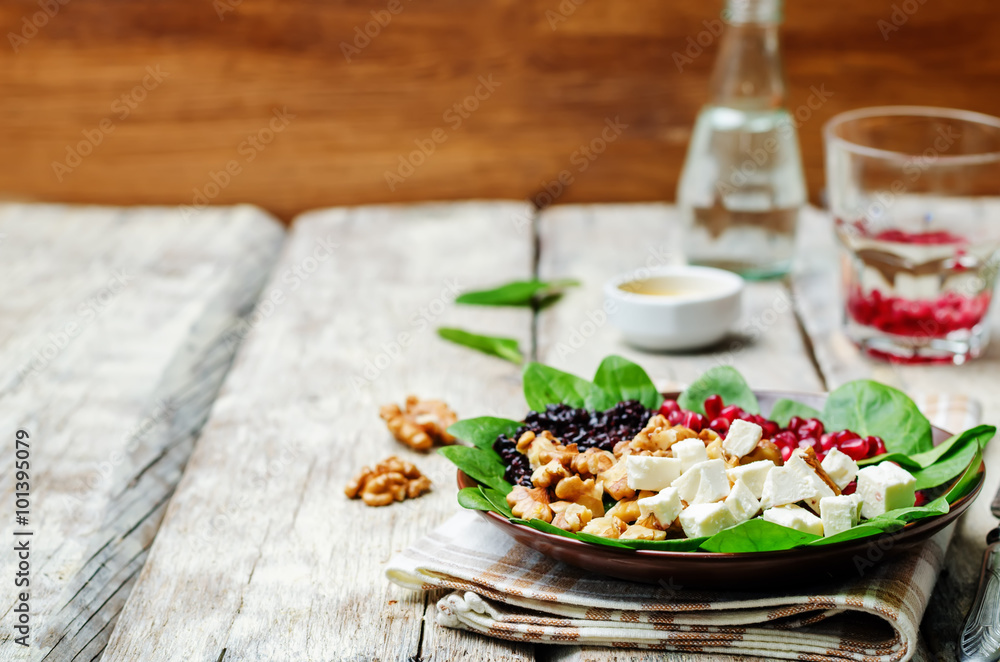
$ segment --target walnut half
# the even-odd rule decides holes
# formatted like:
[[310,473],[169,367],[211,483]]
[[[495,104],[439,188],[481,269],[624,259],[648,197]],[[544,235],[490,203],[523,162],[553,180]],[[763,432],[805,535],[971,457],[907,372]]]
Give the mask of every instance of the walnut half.
[[455,443],[454,437],[447,432],[448,428],[457,421],[457,415],[441,400],[422,400],[410,394],[406,400],[404,410],[394,403],[385,405],[380,410],[380,415],[395,438],[402,443],[415,450],[425,451],[430,449],[435,442],[442,445],[449,445]]
[[417,497],[431,490],[431,482],[413,464],[392,456],[376,465],[374,469],[366,466],[345,486],[345,494],[350,498],[361,498],[367,505],[376,507],[389,505],[394,502]]

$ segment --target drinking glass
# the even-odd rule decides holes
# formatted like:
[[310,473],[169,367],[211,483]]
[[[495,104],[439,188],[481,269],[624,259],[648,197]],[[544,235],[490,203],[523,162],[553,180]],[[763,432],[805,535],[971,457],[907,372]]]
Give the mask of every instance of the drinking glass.
[[985,114],[942,108],[901,106],[860,109],[837,115],[824,126],[828,196],[841,248],[846,301],[845,324],[848,335],[869,355],[897,362],[960,364],[979,355],[987,345],[989,330],[988,314],[1000,257],[1000,119]]

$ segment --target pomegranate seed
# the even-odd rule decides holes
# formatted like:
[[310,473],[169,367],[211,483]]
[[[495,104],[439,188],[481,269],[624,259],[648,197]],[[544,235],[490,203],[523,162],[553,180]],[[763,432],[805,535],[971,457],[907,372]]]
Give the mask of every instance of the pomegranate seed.
[[660,408],[659,413],[664,416],[668,416],[673,412],[681,410],[678,404],[675,400],[668,400],[670,399],[664,401]]
[[824,451],[828,451],[835,448],[836,444],[833,433],[826,433],[820,436],[820,446]]
[[704,416],[701,415],[694,412],[685,412],[682,424],[695,432],[700,432],[706,426],[707,422]]
[[846,441],[851,440],[860,439],[859,435],[849,430],[843,430],[838,432],[834,433],[835,442],[839,445]]
[[788,431],[784,431],[777,434],[773,439],[774,443],[782,448],[786,447],[790,449],[797,447],[798,441],[794,434]]
[[867,438],[870,445],[869,451],[872,457],[886,453],[887,451],[884,441],[879,436],[871,436]]
[[773,421],[767,420],[762,424],[764,438],[773,438],[780,430],[780,426]]
[[807,431],[807,436],[819,439],[824,433],[824,426],[822,422],[817,419],[809,419],[798,429]]
[[822,463],[826,456],[826,453],[817,450],[816,454],[817,460]]
[[923,491],[917,491],[915,494],[915,506],[921,506],[925,505],[927,501],[927,497]]
[[730,423],[738,418],[741,413],[743,413],[742,409],[736,405],[728,405],[721,410],[720,415],[730,421]]
[[786,428],[786,429],[794,431],[800,428],[806,421],[798,416],[792,416]]
[[790,458],[794,449],[790,446],[781,446],[780,450],[783,460],[787,462]]
[[723,399],[718,394],[708,397],[704,402],[704,408],[707,418],[712,419],[720,418],[723,407]]
[[681,410],[671,411],[667,416],[668,422],[672,425],[680,425],[684,419],[685,415]]
[[798,439],[806,439],[811,438],[815,439],[818,437],[812,434],[811,434],[807,426],[803,425],[793,431]]
[[852,481],[852,482],[845,486],[842,490],[842,494],[849,495],[854,493],[856,489],[857,485],[856,481]]
[[737,418],[748,422],[755,422],[755,415],[745,411],[741,410]]
[[858,438],[852,438],[844,441],[839,444],[839,449],[854,460],[858,461],[866,458],[868,453],[868,444],[865,440]]
[[708,427],[723,436],[729,430],[730,424],[729,420],[723,417],[717,417],[709,423]]
[[753,416],[753,422],[759,426],[763,426],[767,421],[762,415],[758,414]]
[[800,448],[812,448],[814,452],[818,445],[818,440],[814,438],[810,437],[805,437],[807,438],[800,439],[796,445]]

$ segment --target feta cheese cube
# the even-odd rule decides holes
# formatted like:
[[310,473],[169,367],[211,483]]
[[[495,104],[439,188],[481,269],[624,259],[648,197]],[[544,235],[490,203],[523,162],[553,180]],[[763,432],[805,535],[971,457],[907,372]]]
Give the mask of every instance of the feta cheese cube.
[[801,451],[795,451],[784,465],[804,476],[814,490],[813,494],[805,499],[806,503],[814,512],[819,513],[819,500],[824,497],[836,495],[833,488],[817,474],[815,470],[805,460],[799,453]]
[[773,469],[766,475],[760,501],[762,508],[767,509],[794,503],[815,497],[817,493],[817,487],[807,474],[798,469],[793,465],[787,464]]
[[725,463],[720,459],[714,459],[696,464],[674,481],[671,485],[678,489],[679,497],[689,504],[711,503],[724,499],[730,493],[730,485],[725,469]]
[[764,520],[803,532],[822,536],[824,532],[823,520],[807,510],[795,505],[785,505],[765,510],[762,515]]
[[754,423],[738,419],[733,421],[723,441],[723,450],[731,456],[742,457],[755,449],[762,436],[762,427]]
[[724,502],[692,505],[682,511],[679,517],[680,522],[686,536],[690,538],[706,537],[711,536],[725,529],[733,526],[737,523]]
[[856,493],[862,501],[862,517],[869,519],[898,508],[909,507],[915,505],[915,478],[901,467],[890,462],[883,462],[877,465],[865,467],[858,472]]
[[841,496],[825,497],[820,500],[820,512],[825,536],[832,536],[847,530],[858,524],[858,500],[852,495],[839,495]]
[[837,485],[841,490],[854,480],[857,475],[859,468],[856,462],[848,455],[833,447],[827,454],[821,464],[824,470]]
[[704,442],[699,439],[692,438],[680,441],[674,444],[671,449],[674,458],[678,458],[681,462],[681,473],[685,472],[694,465],[708,460],[707,450]]
[[681,475],[681,461],[675,458],[630,455],[625,458],[626,462],[627,486],[633,490],[642,490],[659,491],[667,487]]
[[730,511],[736,523],[741,523],[755,517],[760,508],[759,502],[750,489],[744,482],[740,480],[735,483],[729,495],[724,502],[727,507]]
[[731,482],[734,483],[741,481],[750,489],[756,499],[760,499],[767,474],[777,465],[768,460],[762,460],[739,466],[727,470],[727,475]]
[[683,508],[677,489],[672,487],[668,487],[660,491],[657,495],[637,500],[641,519],[652,515],[662,527],[668,527],[680,514]]

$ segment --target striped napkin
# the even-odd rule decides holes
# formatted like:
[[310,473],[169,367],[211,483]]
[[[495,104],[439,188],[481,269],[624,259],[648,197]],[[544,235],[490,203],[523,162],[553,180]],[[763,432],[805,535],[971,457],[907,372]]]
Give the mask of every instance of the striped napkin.
[[[573,644],[690,652],[754,655],[781,659],[883,661],[908,661],[915,652],[919,626],[953,532],[950,526],[916,550],[889,563],[873,566],[860,560],[858,577],[835,585],[810,588],[807,593],[790,586],[765,593],[710,591],[684,588],[682,579],[657,585],[628,582],[589,573],[555,561],[516,542],[472,512],[461,512],[389,561],[386,572],[388,579],[410,590],[450,589],[454,591],[437,602],[437,621],[442,626],[463,629],[508,640],[558,644]],[[915,399],[933,423],[950,430],[963,430],[978,423],[980,406],[964,397],[938,395]],[[873,545],[873,558],[881,552]]]

